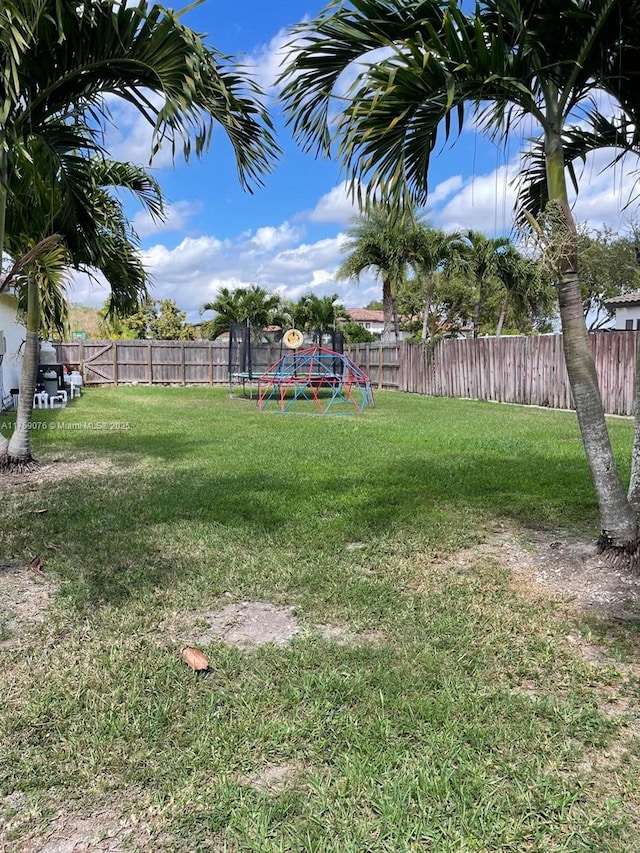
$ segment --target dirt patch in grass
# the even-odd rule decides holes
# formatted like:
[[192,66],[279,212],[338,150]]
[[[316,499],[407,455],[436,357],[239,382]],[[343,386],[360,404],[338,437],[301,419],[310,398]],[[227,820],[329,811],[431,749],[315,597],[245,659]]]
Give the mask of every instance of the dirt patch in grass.
[[269,602],[244,601],[228,604],[221,609],[190,614],[182,619],[176,631],[182,644],[205,646],[217,640],[245,651],[268,644],[283,646],[299,637],[317,635],[329,641],[342,645],[382,642],[381,633],[373,631],[361,633],[353,632],[343,625],[329,624],[319,624],[306,628],[301,625],[294,608],[275,605]]
[[0,800],[0,852],[17,851],[24,853],[108,853],[126,853],[132,850],[166,850],[166,837],[155,833],[149,823],[130,808],[137,793],[125,792],[118,799],[106,800],[99,805],[75,811],[67,806],[54,810],[47,821],[45,830],[29,831],[30,823],[42,822],[42,814],[38,808],[30,808],[25,795],[19,792]]
[[0,565],[0,620],[1,624],[0,643],[9,645],[17,639],[21,633],[42,623],[57,589],[57,584],[27,566]]
[[240,784],[245,785],[262,792],[274,794],[279,793],[295,782],[305,769],[301,763],[293,761],[278,763],[266,763],[258,770],[252,773],[243,775],[238,780]]
[[292,607],[280,607],[267,602],[240,602],[229,604],[218,611],[211,611],[198,614],[198,620],[202,626],[194,638],[195,645],[206,645],[216,640],[244,649],[261,646],[270,643],[281,646],[286,644],[302,632]]
[[612,566],[597,554],[595,543],[578,539],[566,534],[551,534],[540,532],[528,532],[519,536],[508,536],[499,545],[513,571],[514,583],[521,586],[532,583],[541,589],[562,597],[577,611],[603,616],[622,621],[640,621],[640,576]]
[[549,532],[517,529],[505,526],[496,531],[488,540],[477,546],[461,550],[443,560],[435,560],[435,568],[472,569],[475,564],[488,559],[510,570],[512,588],[521,594],[549,594],[560,599],[574,611],[626,622],[640,621],[640,575],[612,567],[596,553],[596,544],[561,531]]
[[4,491],[17,493],[32,491],[37,488],[64,480],[86,475],[101,475],[113,472],[119,468],[109,456],[99,456],[91,454],[83,455],[77,454],[73,457],[64,459],[57,457],[49,459],[37,460],[37,465],[33,470],[22,472],[0,471],[0,485]]
[[582,628],[570,632],[565,638],[574,655],[596,667],[613,667],[624,677],[640,677],[640,650],[629,631],[640,625],[640,576],[612,566],[597,554],[595,543],[562,531],[548,532],[522,529],[505,524],[494,530],[484,543],[458,551],[444,558],[432,560],[419,572],[412,585],[417,591],[427,591],[442,581],[449,582],[457,578],[459,583],[474,583],[481,564],[489,562],[507,571],[510,587],[517,596],[532,603],[551,598],[558,609],[579,620]]

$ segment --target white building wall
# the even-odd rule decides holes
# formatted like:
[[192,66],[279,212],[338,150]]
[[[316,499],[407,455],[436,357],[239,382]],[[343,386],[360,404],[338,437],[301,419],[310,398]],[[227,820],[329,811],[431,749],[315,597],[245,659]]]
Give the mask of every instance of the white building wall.
[[640,328],[640,305],[630,305],[628,306],[621,306],[616,308],[615,317],[615,324],[614,328],[617,330],[625,330],[629,328],[627,323],[631,322],[631,328],[635,330]]
[[0,329],[4,335],[6,343],[6,350],[0,368],[2,372],[2,387],[6,396],[10,389],[18,387],[22,357],[20,347],[25,339],[26,331],[24,325],[17,320],[17,301],[13,295],[7,294],[0,294]]

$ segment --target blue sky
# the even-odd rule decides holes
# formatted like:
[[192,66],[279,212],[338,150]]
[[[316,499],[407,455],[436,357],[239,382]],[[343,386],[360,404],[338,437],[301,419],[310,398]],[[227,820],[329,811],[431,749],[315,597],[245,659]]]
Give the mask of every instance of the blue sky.
[[[380,286],[373,275],[363,276],[360,284],[335,281],[334,272],[343,258],[344,234],[355,211],[344,189],[344,178],[337,164],[302,153],[286,128],[272,87],[289,26],[318,12],[324,4],[313,0],[207,0],[185,16],[185,23],[208,36],[207,41],[225,54],[233,54],[250,66],[255,77],[270,94],[268,101],[283,156],[263,186],[250,194],[240,188],[231,149],[221,129],[215,130],[210,150],[199,160],[171,163],[167,152],[161,152],[151,167],[169,202],[167,223],[158,227],[132,207],[130,213],[142,241],[144,260],[153,278],[152,294],[156,299],[171,298],[186,312],[190,320],[198,320],[200,305],[213,299],[221,286],[234,287],[255,283],[293,299],[311,291],[321,295],[337,292],[346,307],[359,307],[380,296]],[[520,145],[530,128],[507,150],[499,149],[475,133],[471,124],[455,144],[432,158],[428,215],[433,225],[447,229],[476,228],[488,234],[510,232],[514,193],[509,183],[516,170]],[[597,161],[586,165],[575,210],[577,218],[599,228],[605,223],[618,227],[634,213],[621,211],[630,182],[621,167],[602,173]],[[129,108],[117,103],[112,105],[116,127],[109,132],[108,145],[113,157],[148,165],[150,134],[148,126]],[[101,306],[108,291],[79,276],[69,289],[72,302]]]

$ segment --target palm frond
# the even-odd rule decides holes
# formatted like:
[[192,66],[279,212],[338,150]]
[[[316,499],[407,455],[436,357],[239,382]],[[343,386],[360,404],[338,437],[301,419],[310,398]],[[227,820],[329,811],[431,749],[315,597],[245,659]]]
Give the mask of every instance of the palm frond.
[[[260,89],[234,61],[206,45],[201,36],[183,24],[179,15],[158,5],[117,3],[112,0],[81,4],[68,0],[40,0],[35,14],[33,0],[13,0],[15,8],[29,24],[15,27],[13,39],[0,40],[0,59],[10,72],[0,83],[0,104],[5,103],[5,116],[1,124],[18,144],[31,136],[46,136],[51,120],[72,126],[86,117],[99,123],[105,114],[104,95],[112,94],[132,104],[154,127],[154,151],[164,142],[175,152],[181,143],[184,156],[199,155],[209,146],[214,123],[219,123],[228,135],[235,153],[241,183],[248,189],[261,182],[279,153],[269,116],[262,102]],[[16,44],[23,46],[17,62],[14,58]]]
[[[414,201],[424,202],[428,194],[428,172],[434,151],[456,139],[468,111],[477,115],[480,131],[501,142],[514,133],[522,116],[531,116],[545,132],[557,134],[570,127],[572,116],[600,88],[618,99],[624,121],[640,123],[640,6],[639,0],[590,0],[586,3],[562,0],[552,6],[545,0],[485,0],[467,13],[460,2],[365,0],[347,5],[332,2],[318,17],[295,28],[289,61],[282,76],[284,105],[295,135],[303,148],[326,154],[336,152],[346,170],[353,192],[362,187],[365,200],[384,190],[396,196],[408,191]],[[341,92],[341,82],[349,73],[356,78],[346,93]],[[384,48],[383,54],[371,54],[378,48]]]
[[63,243],[59,242],[40,249],[29,261],[23,264],[16,289],[18,300],[18,310],[25,317],[27,313],[29,279],[36,284],[40,301],[41,331],[46,336],[58,335],[63,338],[67,330],[68,320],[68,302],[66,296],[66,289],[69,261],[67,250]]
[[[579,163],[585,163],[588,155],[603,149],[611,149],[611,158],[604,168],[610,168],[617,164],[627,153],[640,154],[640,127],[623,116],[608,118],[595,110],[589,118],[589,126],[567,128],[562,135],[563,146],[566,168],[575,192],[579,192],[579,182],[576,169]],[[515,181],[517,187],[516,222],[521,227],[526,227],[529,215],[538,218],[548,202],[544,141],[540,138],[531,141],[531,147],[524,156],[525,166]],[[639,198],[638,184],[640,175],[628,189],[627,207]]]

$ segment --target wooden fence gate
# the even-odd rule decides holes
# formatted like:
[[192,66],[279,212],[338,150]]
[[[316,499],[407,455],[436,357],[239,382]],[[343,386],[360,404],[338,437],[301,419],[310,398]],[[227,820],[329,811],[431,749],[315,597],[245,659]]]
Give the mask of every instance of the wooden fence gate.
[[92,342],[64,343],[58,346],[58,357],[61,363],[80,367],[86,385],[137,384],[181,384],[212,385],[228,383],[228,346],[224,343],[204,341],[164,341],[112,340]]

